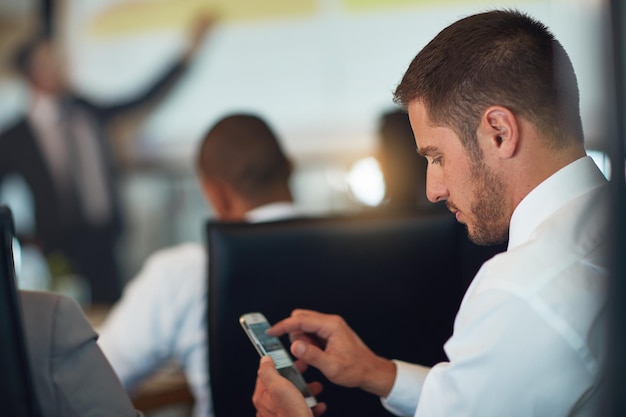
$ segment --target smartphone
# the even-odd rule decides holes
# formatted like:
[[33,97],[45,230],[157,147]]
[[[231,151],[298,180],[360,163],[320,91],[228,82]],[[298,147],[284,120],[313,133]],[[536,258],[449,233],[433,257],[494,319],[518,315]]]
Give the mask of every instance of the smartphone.
[[262,356],[269,355],[273,360],[279,374],[291,381],[299,390],[303,395],[310,408],[317,404],[315,397],[311,394],[303,377],[294,364],[290,356],[279,339],[275,337],[267,335],[265,331],[271,327],[269,323],[263,314],[258,312],[253,312],[241,316],[239,320],[241,325],[258,352]]

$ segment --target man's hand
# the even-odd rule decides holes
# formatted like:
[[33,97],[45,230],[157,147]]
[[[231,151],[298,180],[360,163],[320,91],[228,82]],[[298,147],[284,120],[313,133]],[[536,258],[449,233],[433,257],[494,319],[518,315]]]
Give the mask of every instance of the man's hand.
[[189,43],[185,56],[185,60],[187,61],[191,60],[196,53],[205,38],[207,33],[214,25],[216,20],[213,16],[204,14],[194,20]]
[[293,355],[301,361],[317,368],[331,381],[336,384],[348,387],[357,387],[376,395],[383,397],[388,395],[394,383],[396,371],[395,364],[391,361],[375,355],[360,339],[341,317],[334,315],[328,315],[308,310],[294,310],[291,316],[275,324],[267,333],[277,337],[289,332],[292,344],[290,349]]
[[[317,404],[313,409],[309,408],[304,398],[297,388],[288,380],[280,375],[276,369],[272,360],[268,355],[261,358],[257,380],[252,400],[257,411],[256,417],[317,417],[326,411],[326,405],[322,403]],[[308,385],[313,395],[318,395],[321,391],[321,384],[315,382]]]

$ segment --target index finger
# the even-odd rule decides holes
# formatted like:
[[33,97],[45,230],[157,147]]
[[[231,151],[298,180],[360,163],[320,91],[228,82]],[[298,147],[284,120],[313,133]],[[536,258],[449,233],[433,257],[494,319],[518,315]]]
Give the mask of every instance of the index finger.
[[325,314],[310,310],[301,309],[297,309],[292,312],[291,316],[276,323],[266,331],[268,335],[279,337],[286,333],[302,332],[307,333],[313,333],[323,338],[327,338],[332,332],[336,325],[337,320],[341,318],[337,316]]

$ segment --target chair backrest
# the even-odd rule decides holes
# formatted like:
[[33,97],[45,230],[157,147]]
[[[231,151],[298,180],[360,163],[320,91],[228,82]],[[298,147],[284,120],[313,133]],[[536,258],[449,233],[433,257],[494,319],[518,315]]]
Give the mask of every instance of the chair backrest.
[[[373,351],[383,356],[430,365],[445,359],[443,344],[451,334],[453,321],[466,286],[484,260],[501,251],[503,247],[480,249],[469,243],[462,227],[448,213],[425,217],[403,216],[364,216],[316,219],[304,219],[255,224],[208,222],[207,229],[209,256],[209,305],[208,316],[210,380],[216,417],[255,415],[251,400],[258,364],[258,356],[238,324],[238,317],[245,312],[260,311],[272,322],[287,317],[294,308],[305,308],[341,315]],[[370,416],[389,416],[376,398],[359,390],[334,386],[315,371],[305,373],[306,380],[323,380],[325,388],[319,399],[328,403],[327,416],[365,415]]]
[[0,206],[0,382],[0,409],[3,415],[33,417],[41,415],[39,406],[34,389],[22,325],[20,306],[17,295],[15,272],[12,245],[14,234],[14,228],[12,214],[9,208],[5,206]]

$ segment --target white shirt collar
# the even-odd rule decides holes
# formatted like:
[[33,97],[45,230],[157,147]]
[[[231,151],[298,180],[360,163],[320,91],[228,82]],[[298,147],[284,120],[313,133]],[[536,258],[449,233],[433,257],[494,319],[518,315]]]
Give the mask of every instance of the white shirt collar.
[[61,115],[59,103],[55,96],[39,92],[32,92],[32,103],[28,115],[32,123],[39,126],[53,126],[60,121]]
[[279,220],[293,218],[302,216],[302,212],[291,202],[275,202],[255,208],[247,212],[245,218],[247,222],[254,223],[268,221]]
[[607,182],[591,157],[585,156],[565,166],[542,182],[521,201],[514,211],[510,222],[508,250],[512,249],[529,240],[534,230],[545,220],[567,202]]

